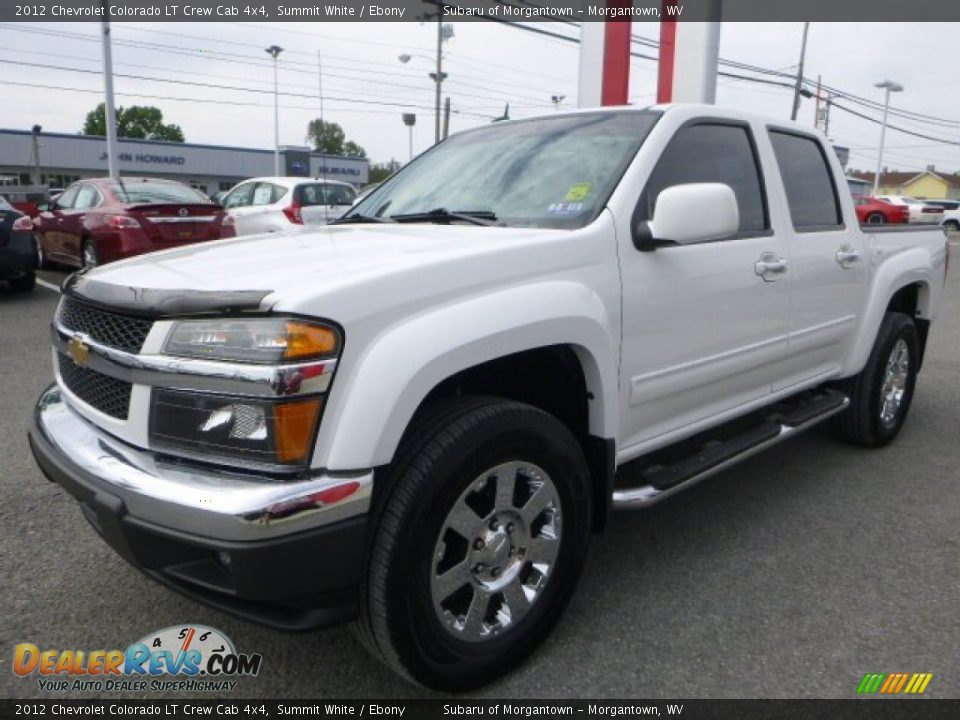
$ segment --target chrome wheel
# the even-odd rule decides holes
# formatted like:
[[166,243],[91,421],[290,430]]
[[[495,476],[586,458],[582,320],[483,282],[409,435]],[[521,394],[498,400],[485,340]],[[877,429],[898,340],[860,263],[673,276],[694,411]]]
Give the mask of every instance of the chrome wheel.
[[470,642],[481,642],[498,636],[521,620],[541,596],[556,563],[562,535],[561,506],[556,486],[543,469],[531,463],[515,461],[499,465],[478,476],[455,502],[444,521],[435,545],[431,568],[430,588],[434,609],[443,627],[456,638]]
[[891,426],[896,420],[903,404],[910,375],[910,355],[908,343],[901,337],[895,344],[887,360],[881,391],[881,401],[880,420],[886,425]]

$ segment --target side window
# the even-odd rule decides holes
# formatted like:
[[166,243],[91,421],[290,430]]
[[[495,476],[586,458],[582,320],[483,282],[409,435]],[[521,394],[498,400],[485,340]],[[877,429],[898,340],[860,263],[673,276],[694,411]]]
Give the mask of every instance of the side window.
[[733,189],[738,203],[740,216],[739,234],[758,233],[769,228],[762,177],[749,129],[740,125],[699,123],[681,128],[669,142],[650,177],[640,200],[636,220],[648,220],[652,218],[657,198],[664,189],[675,185],[710,182],[727,184]]
[[272,204],[280,200],[286,193],[286,188],[270,183],[262,182],[257,184],[253,192],[252,205],[259,206]]
[[76,209],[86,209],[95,207],[99,202],[99,195],[97,191],[92,185],[85,184],[80,186],[80,189],[77,194],[73,207]]
[[246,183],[237,187],[224,198],[223,205],[227,209],[251,205],[253,190],[256,183]]
[[56,203],[58,209],[70,209],[74,207],[74,203],[80,188],[79,184],[68,188],[68,189],[57,198]]
[[833,177],[821,144],[814,138],[777,131],[770,131],[770,137],[783,181],[793,225],[796,231],[807,231],[842,226],[843,222]]

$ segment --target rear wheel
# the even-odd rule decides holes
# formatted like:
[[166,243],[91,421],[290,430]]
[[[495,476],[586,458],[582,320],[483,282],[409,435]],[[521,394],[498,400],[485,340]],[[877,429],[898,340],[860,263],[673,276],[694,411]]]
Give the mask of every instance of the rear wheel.
[[878,212],[874,212],[869,214],[866,219],[868,224],[883,224],[886,222],[885,218],[883,214]]
[[890,312],[884,317],[868,362],[861,373],[838,384],[839,389],[849,396],[851,405],[831,421],[832,430],[839,438],[868,447],[878,447],[888,444],[897,436],[907,416],[913,396],[919,362],[919,336],[913,319],[902,313]]
[[361,616],[358,629],[366,645],[395,670],[421,685],[443,690],[465,690],[486,684],[523,660],[548,634],[571,596],[582,567],[589,537],[590,499],[588,470],[578,443],[566,427],[552,416],[527,404],[483,398],[459,398],[431,409],[414,422],[382,484],[388,488],[374,512],[374,530],[361,597]]
[[960,230],[960,221],[951,219],[952,220],[947,220],[943,223],[944,227],[951,231],[956,231]]
[[83,241],[82,250],[82,265],[84,269],[93,268],[98,265],[98,258],[95,246],[90,238],[88,238]]

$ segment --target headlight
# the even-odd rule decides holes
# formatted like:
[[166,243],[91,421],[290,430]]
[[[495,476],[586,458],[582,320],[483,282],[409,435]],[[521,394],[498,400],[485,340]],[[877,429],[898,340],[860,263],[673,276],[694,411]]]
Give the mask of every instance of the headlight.
[[260,364],[278,364],[286,362],[298,362],[336,356],[341,348],[338,330],[325,325],[289,318],[254,318],[250,319],[184,320],[176,323],[164,346],[164,353],[168,355]]
[[306,464],[315,437],[323,403],[323,398],[312,397],[288,401],[275,401],[159,389],[154,389],[150,429],[152,446],[210,461],[225,460],[247,464],[276,466],[279,471]]

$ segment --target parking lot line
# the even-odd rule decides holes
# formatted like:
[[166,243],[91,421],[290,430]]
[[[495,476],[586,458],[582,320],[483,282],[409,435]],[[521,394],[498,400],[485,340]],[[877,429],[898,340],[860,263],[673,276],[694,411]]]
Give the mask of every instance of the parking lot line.
[[36,284],[40,286],[53,291],[59,294],[60,290],[59,286],[39,278],[36,279]]

